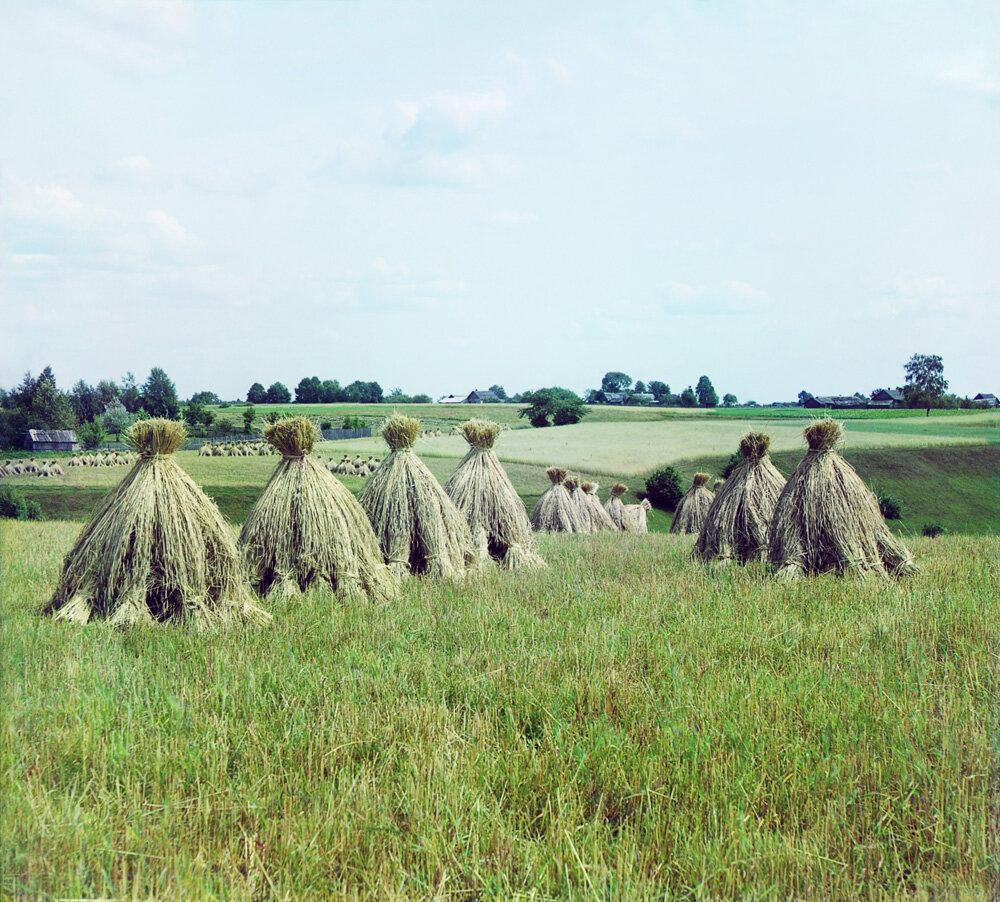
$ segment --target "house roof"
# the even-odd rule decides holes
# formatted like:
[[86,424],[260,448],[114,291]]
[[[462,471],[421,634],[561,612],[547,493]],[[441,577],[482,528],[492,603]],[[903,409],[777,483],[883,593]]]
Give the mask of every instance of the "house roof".
[[55,443],[73,443],[77,442],[77,438],[75,430],[42,430],[28,429],[28,435],[32,442]]
[[834,408],[855,407],[861,407],[865,406],[865,400],[856,395],[848,396],[823,396],[817,395],[807,399],[803,406]]
[[904,395],[902,391],[894,389],[881,389],[874,394],[873,398],[877,399],[881,396],[886,396],[893,401],[904,401]]
[[501,400],[492,390],[472,390],[465,400],[495,401],[498,402]]
[[992,393],[980,393],[975,396],[973,400],[996,401],[997,399],[996,395]]

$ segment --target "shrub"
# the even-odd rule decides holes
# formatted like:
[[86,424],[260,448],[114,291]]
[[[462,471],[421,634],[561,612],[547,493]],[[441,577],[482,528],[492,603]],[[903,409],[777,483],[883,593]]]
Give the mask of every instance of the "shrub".
[[935,538],[943,534],[945,531],[944,527],[938,523],[929,523],[923,525],[922,534],[927,537]]
[[332,429],[332,423],[329,421],[323,421],[320,425],[321,430],[328,430]]
[[899,520],[902,516],[902,505],[898,498],[885,492],[878,493],[878,504],[883,517],[888,520]]
[[34,501],[27,501],[10,485],[0,485],[0,517],[22,520],[37,520],[41,518],[41,509],[38,503]]
[[85,423],[78,428],[77,433],[77,437],[84,448],[93,449],[106,440],[106,434],[101,422],[95,421]]
[[359,429],[366,428],[368,425],[365,419],[359,416],[353,415],[345,415],[341,429]]
[[683,494],[681,479],[676,469],[669,465],[657,469],[645,482],[646,496],[655,507],[668,510],[675,508]]

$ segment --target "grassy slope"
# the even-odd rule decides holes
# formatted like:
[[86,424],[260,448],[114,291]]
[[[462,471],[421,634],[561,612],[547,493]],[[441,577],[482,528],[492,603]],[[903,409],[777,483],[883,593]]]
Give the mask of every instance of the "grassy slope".
[[[1000,535],[1000,444],[929,448],[845,450],[845,457],[875,492],[887,492],[902,501],[903,519],[889,523],[896,532],[905,535],[919,534],[924,524],[937,522],[950,532],[974,534],[985,533]],[[712,455],[679,462],[677,466],[686,484],[696,471],[719,473],[728,457]],[[780,471],[788,477],[802,459],[802,452],[786,452],[773,453],[772,458]]]
[[[898,497],[903,504],[904,518],[891,524],[901,535],[919,533],[925,523],[938,522],[951,532],[1000,534],[1000,444],[882,450],[849,448],[845,454],[869,485]],[[217,503],[225,516],[234,523],[242,523],[274,468],[276,458],[198,458],[194,452],[181,452],[177,459]],[[28,499],[40,502],[45,518],[84,520],[103,495],[122,477],[125,468],[86,468],[60,479],[19,478],[11,480]],[[541,466],[506,463],[508,474],[530,511],[548,483]],[[728,455],[708,455],[676,462],[685,482],[698,470],[719,473]],[[420,454],[440,482],[446,480],[457,464],[456,458],[425,453],[439,440],[428,440]],[[801,451],[775,452],[774,459],[782,473],[790,474],[801,458]],[[655,511],[648,516],[651,531],[668,530],[671,514]],[[357,494],[364,481],[355,477],[339,477]],[[643,485],[642,477],[619,476],[635,490]],[[615,477],[595,476],[603,487],[602,496]],[[635,501],[633,493],[625,501]]]
[[924,572],[903,585],[824,578],[779,585],[755,568],[714,571],[691,565],[689,537],[612,535],[542,538],[549,569],[533,574],[490,573],[456,586],[411,581],[393,606],[337,605],[321,597],[285,604],[265,631],[204,637],[173,629],[129,633],[54,624],[30,613],[50,592],[77,525],[6,523],[0,527],[4,678],[0,851],[4,895],[44,893],[68,897],[301,898],[357,893],[373,898],[472,897],[730,898],[750,892],[773,898],[850,899],[939,887],[985,896],[996,875],[994,738],[1000,623],[1000,545],[996,538],[919,540],[913,545]]

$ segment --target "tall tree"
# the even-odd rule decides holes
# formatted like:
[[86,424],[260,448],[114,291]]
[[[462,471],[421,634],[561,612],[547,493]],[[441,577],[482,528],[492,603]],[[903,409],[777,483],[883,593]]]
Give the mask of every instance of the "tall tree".
[[948,387],[948,382],[944,379],[942,358],[938,355],[914,354],[904,366],[906,381],[903,389],[907,407],[931,407],[940,399]]
[[101,410],[95,389],[81,378],[73,386],[70,392],[69,400],[77,420],[81,424],[92,421],[98,416]]
[[143,386],[141,398],[142,405],[151,416],[172,419],[176,419],[180,413],[180,408],[175,385],[164,370],[159,367],[152,367],[149,376]]
[[632,380],[630,376],[620,371],[611,371],[606,373],[602,379],[601,390],[604,392],[620,393],[628,390],[632,384]]
[[281,382],[274,382],[267,390],[265,397],[267,403],[275,403],[286,404],[291,402],[291,394],[287,387]]
[[132,372],[126,372],[121,381],[122,387],[120,396],[123,404],[130,413],[137,413],[142,406],[142,391],[135,377]]
[[653,380],[648,383],[648,391],[652,393],[656,401],[659,402],[669,399],[670,389],[668,384],[658,380]]
[[647,388],[645,383],[641,380],[636,380],[633,390],[636,393],[642,394],[647,393]]
[[693,388],[689,385],[680,395],[680,404],[684,407],[693,407],[697,406],[698,400]]
[[248,391],[246,401],[253,404],[265,403],[267,399],[266,396],[267,392],[263,385],[259,382],[255,382]]
[[501,400],[507,400],[507,395],[502,385],[495,384],[490,386],[490,390]]
[[702,375],[698,381],[695,390],[699,406],[713,408],[718,406],[719,400],[718,395],[711,382],[707,376]]
[[322,383],[316,375],[312,377],[303,377],[295,390],[295,403],[318,403],[320,399]]
[[320,384],[319,399],[321,403],[338,403],[344,401],[344,393],[338,381],[326,379]]
[[40,377],[32,397],[28,420],[29,428],[48,429],[69,429],[77,424],[68,397],[57,389],[54,378],[44,379]]
[[814,395],[807,391],[803,390],[798,393],[798,406],[803,406],[806,402],[814,397]]
[[130,414],[120,400],[116,399],[105,406],[103,414],[100,418],[101,424],[107,433],[114,433],[117,442],[120,434],[126,430],[134,420],[134,416]]

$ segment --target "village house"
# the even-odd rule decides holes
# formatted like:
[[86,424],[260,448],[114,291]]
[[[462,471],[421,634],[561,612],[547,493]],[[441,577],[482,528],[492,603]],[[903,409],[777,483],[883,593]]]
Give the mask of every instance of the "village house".
[[803,404],[803,408],[814,409],[865,409],[868,405],[868,400],[856,394],[851,396],[815,396],[807,399]]
[[79,446],[75,430],[41,430],[29,429],[24,441],[24,448],[29,451],[39,452],[62,451],[79,451]]
[[982,403],[989,407],[995,408],[1000,406],[1000,401],[994,393],[978,393],[972,400],[978,403]]

